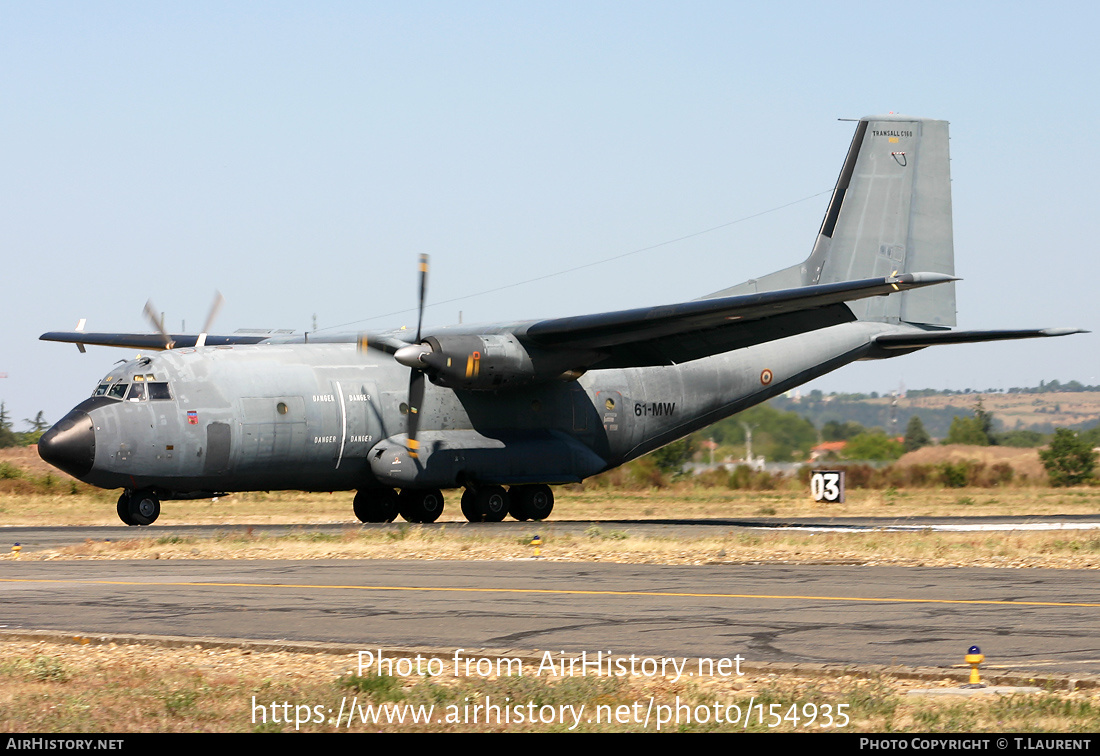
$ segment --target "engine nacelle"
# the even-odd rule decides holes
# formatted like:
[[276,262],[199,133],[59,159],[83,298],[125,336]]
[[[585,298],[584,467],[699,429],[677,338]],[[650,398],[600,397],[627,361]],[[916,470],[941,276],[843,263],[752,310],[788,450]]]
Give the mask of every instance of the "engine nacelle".
[[576,380],[585,370],[575,370],[574,366],[579,363],[578,355],[566,352],[529,349],[510,333],[475,335],[447,335],[425,339],[424,346],[429,347],[419,357],[433,383],[451,388],[470,390],[494,390],[554,380]]

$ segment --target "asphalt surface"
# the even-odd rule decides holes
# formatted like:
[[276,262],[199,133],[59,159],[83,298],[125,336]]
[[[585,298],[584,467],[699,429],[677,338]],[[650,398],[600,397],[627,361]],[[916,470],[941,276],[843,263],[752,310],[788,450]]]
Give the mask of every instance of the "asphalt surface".
[[981,645],[990,669],[1071,674],[1100,673],[1100,586],[1096,571],[822,566],[681,566],[558,563],[532,560],[503,562],[386,560],[278,561],[141,561],[0,562],[0,625],[9,630],[48,629],[94,633],[136,633],[342,642],[374,646],[432,646],[447,649],[517,649],[708,658],[741,656],[752,663],[765,661],[936,666],[959,664],[969,645]]

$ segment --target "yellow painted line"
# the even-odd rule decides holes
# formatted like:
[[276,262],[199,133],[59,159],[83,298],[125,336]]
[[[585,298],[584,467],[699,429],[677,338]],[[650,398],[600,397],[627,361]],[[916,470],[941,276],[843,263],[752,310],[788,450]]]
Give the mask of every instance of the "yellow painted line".
[[563,589],[504,588],[398,586],[263,583],[134,581],[0,578],[0,583],[54,583],[59,584],[188,587],[232,587],[331,590],[431,592],[484,593],[602,596],[752,599],[777,600],[803,600],[849,602],[940,604],[1066,607],[1100,608],[1100,603],[1053,602],[993,600],[962,600],[920,598],[866,597],[802,595],[715,593],[652,591],[611,591]]

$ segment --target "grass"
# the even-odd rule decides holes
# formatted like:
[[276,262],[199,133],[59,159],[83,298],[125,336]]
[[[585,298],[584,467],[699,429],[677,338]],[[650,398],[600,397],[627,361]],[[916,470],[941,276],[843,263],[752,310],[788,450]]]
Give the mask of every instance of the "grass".
[[[641,677],[535,676],[533,664],[523,675],[475,677],[357,674],[355,657],[287,652],[255,653],[239,649],[173,649],[175,664],[167,665],[164,650],[154,646],[76,645],[42,642],[0,642],[0,728],[9,732],[104,732],[455,731],[657,731],[669,731],[1030,732],[1095,732],[1100,726],[1100,693],[1095,691],[967,698],[905,696],[917,683],[887,677],[818,679],[760,673],[676,681]],[[370,718],[380,705],[433,710],[433,721],[427,724],[386,722],[386,708],[377,723]],[[346,718],[336,725],[338,712],[351,710],[354,701],[356,715],[349,728]],[[949,683],[919,683],[926,688]],[[649,722],[643,721],[652,700]],[[580,711],[579,725],[571,714]]]
[[478,526],[473,528],[395,525],[385,529],[348,526],[338,533],[301,529],[286,535],[273,535],[248,529],[226,529],[206,538],[170,536],[106,541],[89,540],[72,546],[15,554],[0,552],[0,560],[105,559],[455,559],[510,560],[533,557],[531,538],[537,532],[541,539],[541,558],[551,561],[601,561],[655,564],[829,563],[919,566],[956,566],[1100,569],[1100,531],[1058,531],[904,532],[871,531],[817,533],[787,530],[728,530],[719,534],[663,536],[631,534],[628,530],[593,524],[580,533],[540,522],[524,534]]
[[[517,538],[514,529],[468,528],[451,495],[441,526],[425,527],[398,522],[387,528],[362,530],[352,514],[349,493],[254,492],[213,499],[163,502],[161,524],[218,524],[226,527],[211,538],[156,534],[156,527],[133,531],[145,537],[108,543],[93,541],[63,549],[23,553],[21,559],[60,558],[270,558],[293,559],[336,558],[507,559],[531,557],[530,537],[537,532],[543,539],[542,557],[553,560],[691,564],[719,562],[806,562],[837,561],[874,564],[1089,568],[1100,567],[1100,533],[1069,531],[974,533],[822,533],[730,530],[723,534],[642,537],[630,533],[630,521],[711,519],[736,521],[843,516],[887,516],[891,517],[1092,514],[1100,512],[1100,487],[1062,489],[1030,487],[850,490],[845,504],[816,504],[803,490],[738,491],[702,486],[689,481],[670,488],[629,491],[577,486],[558,487],[555,511],[550,521],[530,524],[530,532]],[[90,491],[78,494],[11,493],[3,497],[0,525],[117,524],[113,492]],[[342,523],[348,526],[339,534],[303,527],[277,539],[254,530],[251,524]],[[555,527],[558,521],[590,522],[582,537]],[[0,559],[15,559],[9,551],[0,551]]]
[[[764,517],[881,516],[897,517],[932,516],[999,516],[1085,514],[1100,513],[1100,487],[1062,488],[1027,487],[849,490],[845,504],[816,504],[802,488],[776,491],[739,491],[684,483],[670,487],[639,490],[615,490],[603,488],[558,487],[552,522],[564,520],[599,521],[714,518],[749,519]],[[317,493],[290,492],[247,492],[220,498],[163,502],[161,524],[222,524],[231,526],[253,524],[357,523],[351,510],[351,492]],[[55,493],[9,491],[0,495],[0,526],[83,525],[119,525],[114,505],[119,492],[90,489],[69,493],[70,481],[58,479]],[[465,523],[457,505],[457,492],[446,492],[448,505],[440,521]]]

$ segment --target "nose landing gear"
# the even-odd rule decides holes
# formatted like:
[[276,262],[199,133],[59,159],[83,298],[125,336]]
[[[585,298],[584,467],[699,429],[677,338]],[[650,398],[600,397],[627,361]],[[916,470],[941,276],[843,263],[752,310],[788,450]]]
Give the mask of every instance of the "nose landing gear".
[[119,517],[127,526],[136,526],[149,525],[156,521],[160,513],[160,501],[153,491],[149,490],[130,491],[126,490],[119,497],[116,510]]

